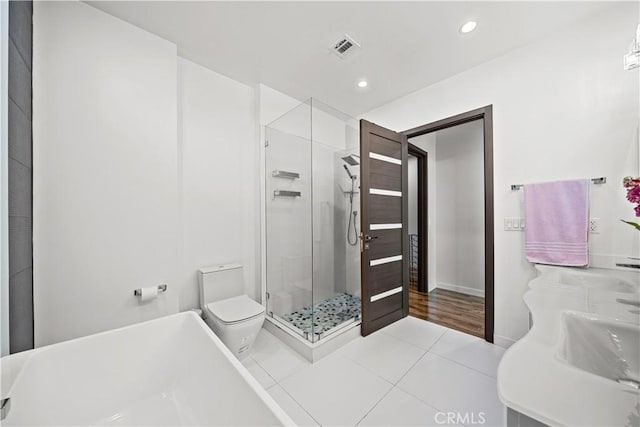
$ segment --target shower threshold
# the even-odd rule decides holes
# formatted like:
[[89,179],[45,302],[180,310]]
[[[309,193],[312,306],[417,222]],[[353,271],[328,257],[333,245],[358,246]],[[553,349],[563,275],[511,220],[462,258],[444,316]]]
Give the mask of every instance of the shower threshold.
[[271,318],[278,322],[280,325],[284,326],[287,330],[292,332],[308,341],[310,343],[316,343],[344,329],[357,324],[359,325],[361,321],[360,317],[347,319],[338,325],[331,328],[320,333],[312,334],[316,338],[312,341],[311,334],[300,329],[284,318],[274,314],[270,314]]

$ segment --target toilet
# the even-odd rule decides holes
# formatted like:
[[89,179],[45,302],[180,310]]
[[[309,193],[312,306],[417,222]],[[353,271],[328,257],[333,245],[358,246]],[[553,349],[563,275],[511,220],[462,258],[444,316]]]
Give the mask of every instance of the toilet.
[[205,321],[213,331],[234,354],[238,359],[242,360],[248,356],[255,340],[263,324],[265,316],[265,308],[261,305],[244,294],[242,264],[228,264],[213,267],[203,268],[198,271],[198,280],[200,295],[200,303]]

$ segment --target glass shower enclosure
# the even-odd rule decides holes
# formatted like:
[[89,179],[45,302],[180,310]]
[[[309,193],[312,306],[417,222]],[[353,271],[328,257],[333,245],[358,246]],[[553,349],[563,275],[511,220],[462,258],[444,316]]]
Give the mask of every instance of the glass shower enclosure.
[[297,334],[312,343],[359,325],[361,315],[360,284],[360,198],[359,125],[357,120],[314,99],[309,99],[266,126],[265,131],[266,282],[268,319],[291,333]]

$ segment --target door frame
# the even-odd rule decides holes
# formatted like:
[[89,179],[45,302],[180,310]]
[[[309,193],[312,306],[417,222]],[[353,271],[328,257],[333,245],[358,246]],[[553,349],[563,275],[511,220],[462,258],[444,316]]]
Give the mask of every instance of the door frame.
[[403,131],[402,134],[406,135],[408,139],[477,120],[483,120],[484,152],[484,211],[485,219],[484,224],[485,246],[485,321],[484,330],[485,340],[494,343],[494,243],[495,239],[494,230],[494,184],[493,161],[493,105],[486,106]]
[[408,154],[417,159],[417,189],[418,193],[417,208],[418,248],[418,268],[417,289],[421,292],[428,292],[428,221],[424,221],[428,214],[428,153],[415,145],[408,142]]

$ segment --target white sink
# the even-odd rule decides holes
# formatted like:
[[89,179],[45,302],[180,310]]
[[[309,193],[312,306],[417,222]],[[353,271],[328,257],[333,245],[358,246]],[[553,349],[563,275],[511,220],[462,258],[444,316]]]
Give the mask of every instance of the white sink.
[[572,286],[582,286],[599,290],[626,293],[633,293],[637,292],[638,287],[629,282],[618,278],[595,273],[587,274],[577,274],[562,272],[559,278],[559,283],[560,283]]
[[564,312],[563,317],[563,337],[560,349],[560,358],[570,364],[582,370],[599,376],[637,389],[640,384],[640,325],[606,318],[585,313],[571,312]]
[[540,272],[540,276],[530,283],[531,288],[562,285],[569,287],[573,287],[610,292],[639,294],[640,290],[638,283],[638,274],[627,273],[624,278],[617,276],[615,273],[622,275],[623,273],[600,269],[592,268],[573,268],[538,265],[535,268]]

